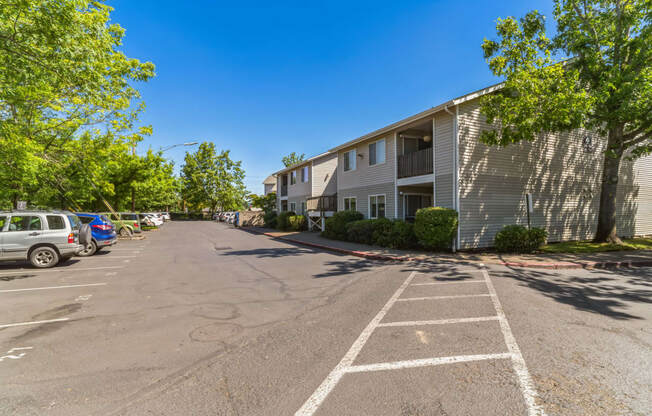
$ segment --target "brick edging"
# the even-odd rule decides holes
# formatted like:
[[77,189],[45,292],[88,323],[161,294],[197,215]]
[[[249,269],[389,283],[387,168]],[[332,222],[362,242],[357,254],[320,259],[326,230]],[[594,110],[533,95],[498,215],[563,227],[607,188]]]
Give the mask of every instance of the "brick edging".
[[[592,269],[623,268],[652,266],[652,260],[634,261],[581,262],[574,263],[566,262],[551,263],[533,262],[483,262],[490,264],[497,264],[512,267],[547,269]],[[276,236],[272,234],[247,227],[239,227],[244,230],[272,238],[333,252],[374,260],[401,262],[414,261],[426,261],[421,257],[397,256],[386,255],[346,249],[319,244],[291,238],[283,236]]]

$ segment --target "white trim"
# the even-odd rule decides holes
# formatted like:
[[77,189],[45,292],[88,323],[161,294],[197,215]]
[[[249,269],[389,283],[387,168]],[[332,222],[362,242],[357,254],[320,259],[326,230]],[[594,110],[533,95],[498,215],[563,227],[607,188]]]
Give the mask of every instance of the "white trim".
[[454,187],[455,208],[458,213],[458,224],[456,240],[456,249],[459,250],[461,246],[460,238],[461,222],[460,223],[461,215],[460,207],[459,172],[460,168],[459,163],[459,104],[456,106],[454,124],[454,162],[455,166],[454,175],[455,176]]
[[[368,195],[368,218],[371,219],[383,218],[387,218],[387,201],[386,194],[372,194]],[[383,195],[384,199],[385,210],[385,216],[383,217],[377,217],[379,216],[373,217],[371,215],[371,203],[370,201],[371,197],[378,197]],[[378,214],[378,210],[377,208],[377,213],[375,214]]]
[[397,175],[398,143],[398,132],[394,132],[394,158],[393,156],[394,162],[393,172],[394,176],[394,218],[397,219],[398,217],[398,188]]
[[397,179],[397,186],[407,186],[421,184],[429,182],[434,182],[434,174],[427,174],[425,175],[415,176]]
[[435,118],[433,115],[432,122],[432,134],[433,162],[433,198],[432,203],[433,201],[433,206],[436,206],[436,166],[435,161],[436,157],[435,146],[435,139],[436,129]]

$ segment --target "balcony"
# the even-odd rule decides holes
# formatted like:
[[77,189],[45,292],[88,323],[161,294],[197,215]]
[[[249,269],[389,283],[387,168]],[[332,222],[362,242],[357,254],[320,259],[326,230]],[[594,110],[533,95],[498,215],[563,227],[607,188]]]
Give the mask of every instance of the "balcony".
[[433,173],[433,148],[431,147],[403,155],[398,156],[397,163],[397,178],[403,178],[417,176],[431,174]]
[[306,203],[307,211],[337,211],[337,194],[333,195],[316,197],[307,198]]
[[288,187],[287,185],[283,185],[281,186],[280,195],[281,197],[285,197],[288,196]]

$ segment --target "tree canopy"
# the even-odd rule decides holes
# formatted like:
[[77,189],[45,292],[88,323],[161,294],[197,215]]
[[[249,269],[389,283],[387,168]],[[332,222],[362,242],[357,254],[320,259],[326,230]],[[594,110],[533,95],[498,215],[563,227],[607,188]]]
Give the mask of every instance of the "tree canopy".
[[245,173],[241,166],[241,161],[231,161],[229,151],[221,151],[218,155],[213,142],[203,142],[195,153],[186,152],[185,163],[181,169],[181,193],[184,200],[192,208],[197,210],[208,208],[212,214],[217,210],[228,211],[238,210],[245,206],[245,201],[248,195],[244,183]]
[[303,161],[305,158],[305,154],[300,155],[295,152],[293,152],[288,155],[283,157],[282,161],[285,167],[288,167]]
[[502,88],[483,99],[482,112],[496,129],[482,132],[481,141],[487,144],[504,146],[525,140],[534,141],[541,132],[559,132],[582,128],[594,130],[606,143],[603,167],[600,209],[595,240],[619,242],[615,222],[616,196],[620,163],[623,157],[636,158],[652,153],[652,29],[650,25],[652,10],[650,0],[555,0],[554,17],[557,23],[557,34],[551,39],[546,34],[545,17],[534,10],[520,20],[510,17],[498,20],[496,29],[498,40],[484,40],[482,47],[490,68],[495,75],[504,78]]

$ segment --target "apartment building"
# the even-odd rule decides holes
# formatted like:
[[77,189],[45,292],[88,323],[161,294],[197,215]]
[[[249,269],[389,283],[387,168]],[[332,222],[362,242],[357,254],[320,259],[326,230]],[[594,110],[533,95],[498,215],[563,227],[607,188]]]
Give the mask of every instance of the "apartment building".
[[277,192],[277,180],[275,176],[274,175],[270,175],[263,181],[264,189],[264,195],[268,195],[268,194]]
[[[480,98],[501,86],[493,86],[446,102],[331,149],[326,154],[336,161],[337,210],[357,210],[367,218],[387,217],[412,221],[419,207],[440,206],[455,209],[459,212],[458,250],[492,246],[495,234],[504,226],[510,224],[526,224],[546,228],[550,241],[591,239],[596,229],[600,194],[604,141],[591,131],[579,130],[567,133],[541,135],[537,140],[501,148],[484,145],[478,140],[482,131],[491,128],[480,112]],[[620,236],[652,235],[652,155],[635,161],[622,161],[618,197],[617,225]],[[531,210],[527,209],[526,194],[531,199]]]
[[[277,180],[277,208],[279,212],[286,211],[292,211],[301,215],[305,215],[322,208],[328,208],[329,212],[335,211],[334,205],[336,200],[337,186],[336,170],[337,166],[337,154],[332,152],[326,152],[281,170],[275,173]],[[333,207],[325,205],[331,203]]]

